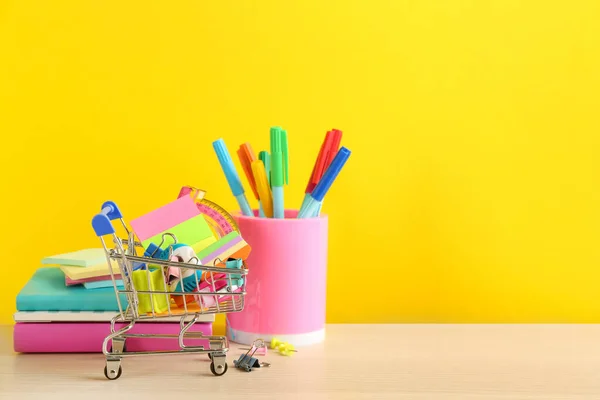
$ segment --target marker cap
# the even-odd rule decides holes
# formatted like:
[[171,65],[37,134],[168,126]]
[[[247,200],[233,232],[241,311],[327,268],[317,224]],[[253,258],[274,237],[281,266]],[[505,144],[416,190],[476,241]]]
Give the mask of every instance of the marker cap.
[[225,175],[233,194],[237,196],[244,193],[244,190],[242,186],[241,182],[223,139],[219,139],[213,142],[213,147],[217,155],[217,157]]
[[322,201],[325,195],[341,170],[351,153],[351,151],[345,147],[342,146],[333,160],[331,164],[313,191],[311,195],[314,199],[318,201]]

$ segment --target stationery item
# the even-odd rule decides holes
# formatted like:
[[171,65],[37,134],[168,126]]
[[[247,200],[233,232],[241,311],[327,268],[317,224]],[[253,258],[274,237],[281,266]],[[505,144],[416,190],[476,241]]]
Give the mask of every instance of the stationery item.
[[[256,350],[256,355],[266,356],[267,354],[267,348],[266,344],[262,343],[264,344],[258,346]],[[242,350],[251,350],[248,348],[243,348],[243,347],[239,349]]]
[[93,248],[89,249],[84,249],[62,254],[45,257],[42,259],[41,263],[45,265],[58,265],[71,266],[88,267],[106,263],[107,261],[105,251],[101,248]]
[[295,350],[293,345],[289,343],[280,341],[279,339],[274,337],[271,341],[270,345],[272,349],[277,349],[280,353],[280,354],[288,356],[293,352],[297,352],[297,350]]
[[328,168],[337,154],[339,150],[342,135],[341,131],[335,129],[331,131],[331,137],[329,145],[325,150],[325,154],[323,156],[323,162],[319,165],[314,177],[313,178],[313,182],[316,186],[320,180],[325,173]]
[[259,160],[262,161],[264,166],[267,178],[269,183],[269,188],[271,185],[271,161],[270,154],[266,151],[261,151],[259,154]]
[[196,256],[196,254],[192,247],[182,243],[177,243],[170,245],[166,248],[162,248],[157,245],[150,243],[148,247],[144,253],[144,257],[150,257],[155,259],[166,260],[171,257],[180,258],[183,260],[188,261]]
[[[206,312],[208,310],[200,308],[197,304],[193,303],[194,297],[193,293],[184,296],[180,294],[170,293],[171,300],[170,307],[170,311],[171,315],[176,316],[187,316],[191,314],[196,313]],[[162,318],[169,315],[169,310],[162,312],[155,312],[155,316]],[[146,317],[151,317],[154,315],[150,312],[146,313]],[[189,304],[185,305],[183,302],[183,297],[186,298],[185,302]]]
[[[195,188],[191,186],[183,186],[180,191],[178,197],[186,196],[190,196],[196,204],[198,209],[209,223],[217,237],[222,237],[233,231],[239,231],[236,223],[229,213],[220,206],[205,198],[206,192],[200,189]],[[197,252],[203,249],[204,247],[198,249],[195,245],[195,251]]]
[[[228,280],[225,274],[213,274],[213,276],[207,274],[206,280],[199,285],[197,293],[202,293],[213,292],[226,294],[224,295],[195,295],[194,297],[200,307],[208,308],[214,306],[218,301],[221,302],[231,298],[227,294],[240,292],[240,287],[236,285],[229,286]],[[213,280],[214,282],[214,288],[213,285]]]
[[[133,232],[127,235],[127,242],[117,236],[111,221],[118,219],[125,225],[122,215],[117,205],[111,201],[105,201],[101,207],[101,211],[92,218],[92,228],[104,246],[109,263],[115,262],[128,264],[138,262],[146,264],[146,269],[132,271],[127,267],[127,278],[126,290],[115,289],[116,299],[121,294],[127,294],[130,303],[125,311],[119,301],[119,317],[130,322],[129,329],[140,319],[153,319],[161,317],[177,315],[172,311],[171,302],[175,303],[174,296],[185,296],[186,292],[170,292],[167,288],[167,279],[164,274],[169,267],[190,268],[194,274],[197,269],[210,274],[215,272],[229,274],[225,269],[198,265],[188,265],[181,262],[174,263],[168,261],[136,256],[131,251]],[[186,337],[198,337],[187,332],[191,324],[179,324],[179,334],[173,336],[178,338],[179,349],[160,353],[165,354],[203,353],[211,355],[210,371],[215,375],[220,376],[227,372],[226,353],[227,341],[225,337],[212,336],[208,338],[210,342],[209,349],[202,346],[187,347],[184,343]],[[105,377],[110,380],[118,379],[122,373],[121,361],[126,338],[132,335],[122,331],[113,331],[104,341],[103,350],[106,360],[104,372]],[[204,313],[219,313],[238,312],[244,309],[245,292],[227,294],[232,300],[206,310],[198,307],[199,311],[193,311],[183,300],[182,316],[197,312]],[[109,251],[103,238],[111,234],[114,247]],[[154,352],[135,352],[127,351],[127,356],[134,356],[154,354]],[[165,336],[145,333],[133,336],[148,338]],[[190,201],[195,206],[192,196],[184,196],[177,199]],[[248,269],[244,269],[234,273],[245,275]],[[108,340],[112,340],[112,350],[107,348]],[[184,272],[180,270],[179,275],[183,277]],[[125,242],[126,248],[122,249]]]
[[283,188],[284,184],[289,184],[289,169],[287,132],[278,127],[273,127],[270,132],[271,156],[271,185],[273,200],[273,218],[284,218],[284,195]]
[[161,244],[163,249],[174,243],[187,243],[195,249],[198,243],[213,243],[216,239],[210,227],[204,217],[198,209],[193,199],[189,196],[182,196],[176,200],[131,221],[130,224],[132,229],[144,248],[147,249],[150,244]]
[[271,349],[276,349],[279,345],[283,343],[282,341],[275,337],[273,337],[270,344]]
[[253,162],[257,160],[251,147],[249,143],[244,143],[237,151],[239,159],[251,188],[253,193],[259,204],[259,217],[265,217],[261,201],[257,189],[254,175],[251,166]]
[[297,218],[309,218],[313,216],[319,205],[346,162],[352,152],[346,148],[341,146],[341,148],[329,167],[311,194],[310,198],[303,208],[299,212]]
[[234,258],[246,260],[251,252],[251,248],[246,241],[242,238],[238,232],[232,232],[197,254],[201,265],[214,265],[216,260],[225,260],[229,258]]
[[[190,292],[194,292],[201,280],[201,273],[195,274],[190,274],[185,278],[188,280],[183,282],[184,290],[181,289],[181,268],[175,267],[168,267],[166,274],[168,290],[171,294],[171,298],[177,306],[184,307],[184,304],[194,300],[193,295],[187,295],[175,294],[173,293]],[[184,269],[184,274],[187,274],[188,269]],[[171,261],[179,262],[179,260],[173,260]],[[196,284],[196,277],[199,276]]]
[[270,363],[266,362],[262,362],[254,357],[259,348],[265,348],[266,346],[262,339],[258,339],[253,342],[251,347],[246,353],[241,355],[237,360],[234,360],[234,364],[237,368],[245,370],[246,372],[250,372],[255,368],[266,367],[270,367]]
[[[15,323],[13,331],[13,347],[15,352],[20,353],[102,353],[103,340],[110,334],[110,320],[100,322],[73,322]],[[127,338],[125,344],[127,352],[174,350],[179,350],[178,337],[166,338],[133,337]],[[152,322],[138,322],[126,333],[130,334],[159,335],[163,334],[178,335],[181,329],[179,322],[161,322],[157,320]],[[200,332],[206,336],[213,335],[213,327],[212,322],[197,322],[190,327],[188,332]],[[183,343],[187,346],[209,346],[208,339],[185,338]],[[119,322],[115,324],[116,331],[127,325]]]
[[[235,258],[229,257],[225,263],[226,268],[233,269],[241,269],[243,264],[243,260],[240,258]],[[239,274],[230,274],[230,277],[233,285],[238,286],[242,286],[243,284],[243,279],[241,275]]]
[[322,177],[324,173],[331,163],[338,151],[341,140],[342,132],[335,129],[331,131],[328,131],[322,144],[305,190],[305,196],[302,204],[301,209],[306,206],[306,204],[310,198],[310,195]]
[[[315,178],[315,185],[321,179],[324,173],[329,167],[339,150],[340,145],[342,136],[342,132],[338,130],[334,129],[333,132],[333,136],[332,143],[327,152],[325,162],[322,171],[319,171]],[[322,206],[323,202],[321,202],[318,207],[317,210],[313,213],[313,217],[320,216]]]
[[[117,299],[113,288],[103,288],[92,290],[87,290],[82,286],[66,286],[64,274],[59,268],[51,267],[42,267],[37,270],[16,296],[16,306],[18,311],[119,311]],[[124,308],[128,305],[126,295],[121,294],[119,298]],[[84,271],[86,268],[73,267]]]
[[246,198],[244,190],[239,178],[237,171],[230,156],[223,139],[219,139],[212,144],[231,190],[237,201],[243,214],[249,216],[254,216],[254,215]]
[[248,346],[258,337],[270,342],[275,337],[299,347],[321,342],[325,338],[327,256],[328,252],[328,217],[304,219],[296,219],[296,210],[286,210],[286,218],[282,220],[267,218],[249,218],[238,213],[234,215],[245,240],[253,250],[244,262],[250,267],[244,284],[246,308],[240,312],[227,314],[227,334],[231,341]]
[[[198,270],[193,270],[189,268],[183,268],[183,276],[179,276],[180,274],[181,268],[173,267],[169,267],[169,273],[176,277],[178,281],[176,286],[175,291],[193,291],[198,285],[202,277],[202,271]],[[175,245],[171,256],[172,260],[178,262],[182,262],[190,264],[198,264],[199,260],[195,252],[188,246],[183,245],[175,248]],[[181,280],[183,283],[183,290],[181,288]]]
[[[141,270],[133,271],[132,281],[135,289],[141,291],[166,292],[167,290],[165,281],[161,269],[159,268],[152,270],[152,267],[150,271],[146,270]],[[170,296],[166,294],[154,294],[138,293],[139,304],[138,309],[140,314],[145,313],[161,313],[168,310],[168,304],[170,301]]]
[[[112,279],[109,278],[108,280],[89,282],[84,282],[83,285],[86,289],[110,288],[114,288]],[[124,289],[124,285],[122,280],[115,280],[115,283],[119,289]]]
[[261,202],[262,207],[265,217],[272,218],[273,216],[273,200],[271,190],[266,174],[265,167],[262,161],[259,160],[252,162],[251,166],[254,177]]
[[331,131],[328,131],[322,144],[321,145],[319,152],[308,181],[305,191],[305,195],[300,210],[304,207],[316,185],[319,182],[314,182],[315,176],[320,164],[324,162],[325,158],[325,154],[327,153],[326,148],[328,148],[331,142]]
[[[18,311],[13,314],[14,322],[102,322],[110,322],[113,317],[119,312],[116,311]],[[215,322],[215,314],[199,314],[197,322]],[[152,321],[154,322],[179,322],[182,316],[175,316],[173,317],[165,317],[158,319]],[[186,315],[184,321],[189,321],[195,316],[191,315]],[[149,320],[142,320],[137,323],[145,323]]]
[[[94,277],[74,280],[65,274],[65,286],[81,285],[87,282],[92,282],[112,280],[110,275],[105,275]],[[121,275],[117,273],[116,275],[115,273],[115,279],[120,279]]]
[[[84,268],[73,266],[64,266],[58,267],[62,272],[66,278],[77,281],[106,276],[110,276],[110,270],[108,264],[104,264],[91,267]],[[117,263],[113,263],[112,267],[112,271],[114,275],[120,275],[121,271]]]
[[[229,258],[237,260],[245,260],[248,256],[251,249],[237,232],[231,232],[210,246],[198,253],[196,259],[195,263],[202,265],[214,265],[218,261]],[[197,291],[198,287],[202,288],[206,286],[196,284],[206,277],[202,276],[201,271],[197,271],[196,278],[192,275],[184,279],[184,292],[190,292]],[[174,300],[177,305],[182,307],[184,303],[197,300],[197,297],[190,295],[173,295]],[[167,273],[174,276],[176,285],[175,291],[180,292],[181,288],[179,281],[179,273],[178,268],[174,267],[172,272],[170,269]],[[205,307],[211,307],[215,303],[210,301],[198,304]],[[238,265],[240,269],[242,264],[236,261],[230,264],[231,268]],[[240,275],[232,274],[232,277],[237,277],[236,281],[243,281]],[[205,292],[211,290],[205,289]],[[172,283],[171,287],[175,286]]]
[[279,352],[281,354],[285,356],[291,356],[294,352],[298,352],[294,349],[294,346],[288,343],[281,343],[277,348],[277,349]]

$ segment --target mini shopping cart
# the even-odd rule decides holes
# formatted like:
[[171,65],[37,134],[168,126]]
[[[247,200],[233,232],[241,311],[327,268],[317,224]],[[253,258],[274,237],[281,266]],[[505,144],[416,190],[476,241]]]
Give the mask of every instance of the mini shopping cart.
[[[189,331],[202,314],[230,313],[242,311],[244,307],[247,269],[244,262],[240,268],[231,269],[215,266],[199,265],[198,260],[173,261],[138,255],[138,250],[143,249],[141,243],[135,240],[135,235],[128,229],[116,204],[109,201],[102,204],[102,211],[93,217],[92,226],[106,253],[110,273],[119,309],[119,313],[112,318],[110,334],[103,341],[103,352],[106,358],[105,377],[111,380],[118,379],[122,373],[121,360],[128,357],[161,354],[165,355],[206,353],[211,360],[210,371],[217,376],[225,374],[228,368],[226,357],[228,342],[226,336],[215,336]],[[179,317],[180,329],[179,334],[154,334],[128,333],[137,321],[161,319]],[[179,349],[172,350],[127,352],[126,347],[126,338],[178,338]],[[185,277],[193,277],[195,283],[192,289],[180,279],[177,284],[168,284],[171,276]],[[119,219],[125,231],[127,238],[118,238],[111,221]],[[194,346],[186,345],[186,339],[205,339],[209,346]],[[104,236],[112,236],[113,246],[109,249]],[[127,300],[127,305],[124,310],[122,302],[123,294]],[[125,323],[122,328],[116,330],[116,323]],[[119,274],[112,270],[118,265]],[[176,237],[172,235],[172,239],[176,242]]]

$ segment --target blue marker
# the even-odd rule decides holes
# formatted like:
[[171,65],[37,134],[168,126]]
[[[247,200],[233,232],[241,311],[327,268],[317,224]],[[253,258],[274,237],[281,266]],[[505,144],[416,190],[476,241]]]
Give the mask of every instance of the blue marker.
[[322,202],[324,197],[349,157],[352,152],[346,148],[342,146],[336,155],[332,162],[311,194],[308,200],[299,212],[297,218],[310,218],[315,216]]
[[240,179],[223,139],[219,139],[213,143],[213,147],[216,153],[231,190],[237,201],[243,214],[247,216],[253,217],[254,215],[246,197]]

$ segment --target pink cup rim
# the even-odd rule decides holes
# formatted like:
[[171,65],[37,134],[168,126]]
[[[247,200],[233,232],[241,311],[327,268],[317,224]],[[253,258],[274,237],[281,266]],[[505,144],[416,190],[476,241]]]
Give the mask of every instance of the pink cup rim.
[[319,217],[305,218],[301,219],[295,218],[300,210],[292,209],[285,209],[284,214],[285,218],[281,219],[273,218],[262,218],[258,217],[259,213],[259,209],[252,209],[255,217],[251,217],[244,215],[239,210],[232,213],[232,216],[239,221],[250,221],[254,223],[283,224],[309,224],[314,223],[318,221],[328,220],[328,215],[322,213]]

